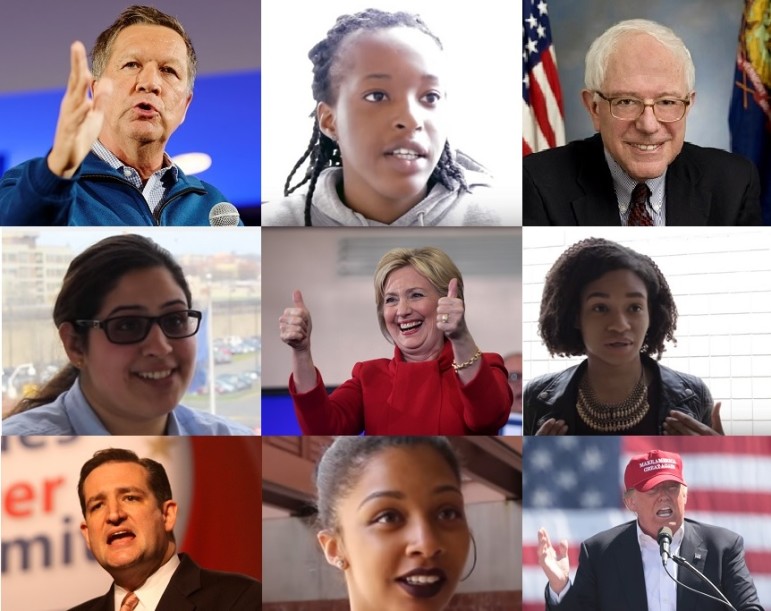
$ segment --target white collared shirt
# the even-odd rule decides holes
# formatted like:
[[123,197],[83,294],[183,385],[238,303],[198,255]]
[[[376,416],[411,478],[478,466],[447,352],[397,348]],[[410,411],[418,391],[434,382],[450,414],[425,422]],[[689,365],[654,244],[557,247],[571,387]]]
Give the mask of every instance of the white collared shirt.
[[[642,531],[638,521],[636,525],[638,542],[640,547],[643,566],[648,609],[652,611],[677,611],[677,585],[667,573],[667,569],[672,577],[677,578],[677,566],[673,561],[669,560],[665,569],[662,563],[658,541]],[[685,522],[674,534],[670,546],[670,554],[677,554],[683,539]]]
[[[647,607],[649,611],[676,611],[676,591],[677,585],[667,574],[662,564],[658,542],[641,531],[639,523],[636,523],[637,537],[642,559],[647,600]],[[670,547],[671,554],[677,554],[683,539],[685,521],[674,534]],[[572,584],[569,580],[565,587],[558,595],[549,585],[548,590],[551,604],[557,604],[563,600]],[[671,559],[667,564],[667,568],[672,577],[677,578],[677,566]]]
[[[173,575],[180,563],[179,557],[174,553],[171,558],[146,580],[144,584],[134,592],[139,599],[139,603],[134,611],[155,611]],[[124,598],[129,591],[115,584],[114,593],[114,607],[115,611],[119,611]]]

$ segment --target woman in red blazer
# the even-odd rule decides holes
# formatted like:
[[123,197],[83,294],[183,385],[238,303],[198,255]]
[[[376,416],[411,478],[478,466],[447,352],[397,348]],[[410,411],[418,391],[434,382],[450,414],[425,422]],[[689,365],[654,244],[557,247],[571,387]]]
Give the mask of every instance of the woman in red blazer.
[[379,325],[384,335],[395,347],[393,358],[356,363],[350,379],[328,395],[321,376],[314,365],[310,348],[311,318],[299,290],[293,293],[294,306],[286,309],[280,319],[281,339],[292,348],[292,373],[288,384],[300,425],[306,435],[349,435],[363,432],[376,435],[403,434],[448,435],[495,434],[506,422],[512,399],[502,358],[497,354],[481,353],[465,323],[462,275],[446,253],[435,247],[417,249],[396,248],[386,253],[377,266],[374,278]]

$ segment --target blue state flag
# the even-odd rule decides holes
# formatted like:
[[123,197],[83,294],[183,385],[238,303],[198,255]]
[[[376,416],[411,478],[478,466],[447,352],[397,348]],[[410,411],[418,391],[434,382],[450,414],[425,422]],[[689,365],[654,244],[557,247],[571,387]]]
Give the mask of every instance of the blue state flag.
[[761,205],[764,225],[771,225],[771,11],[771,0],[746,0],[740,29],[733,90],[729,116],[732,151],[750,158],[756,165],[760,173],[761,189]]

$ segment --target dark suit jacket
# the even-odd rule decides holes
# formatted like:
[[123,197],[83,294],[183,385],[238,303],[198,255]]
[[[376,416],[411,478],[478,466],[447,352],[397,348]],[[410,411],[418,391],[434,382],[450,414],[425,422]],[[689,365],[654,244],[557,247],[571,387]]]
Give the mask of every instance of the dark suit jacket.
[[[619,211],[611,174],[605,159],[602,140],[599,134],[561,147],[526,156],[523,161],[523,225],[591,226],[620,225]],[[685,142],[682,151],[668,167],[665,186],[666,225],[712,226],[761,225],[759,177],[754,164],[746,158],[717,149],[699,147]]]
[[[157,611],[252,611],[261,609],[262,594],[260,582],[243,575],[202,569],[185,554],[180,554],[181,563],[173,575],[171,580],[157,607]],[[70,611],[114,611],[114,585],[107,594],[72,608]]]
[[[595,535],[582,544],[575,581],[561,603],[553,606],[549,603],[548,586],[546,593],[547,609],[563,611],[579,610],[584,611],[648,611],[642,559],[637,537],[636,522],[632,521]],[[742,537],[726,529],[707,525],[686,519],[685,533],[678,555],[684,558],[716,585],[738,611],[764,611],[760,604],[755,587],[745,563]],[[725,611],[727,607],[677,585],[677,611]],[[706,584],[684,567],[678,567],[678,580],[694,589],[714,595]]]

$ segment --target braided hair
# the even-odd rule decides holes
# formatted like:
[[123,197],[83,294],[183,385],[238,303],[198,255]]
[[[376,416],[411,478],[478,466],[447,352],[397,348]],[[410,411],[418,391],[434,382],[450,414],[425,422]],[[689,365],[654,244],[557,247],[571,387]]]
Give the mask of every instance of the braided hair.
[[[430,36],[442,50],[442,43],[419,16],[405,12],[387,12],[376,9],[368,9],[351,15],[338,16],[335,26],[327,32],[327,36],[310,50],[308,56],[313,64],[313,76],[312,93],[316,103],[323,102],[331,105],[335,101],[338,83],[333,70],[342,43],[348,35],[361,30],[373,31],[396,27],[412,27]],[[342,167],[343,161],[337,143],[322,132],[315,111],[310,114],[314,121],[311,138],[305,151],[292,168],[284,184],[284,195],[287,196],[308,182],[308,189],[305,200],[305,226],[311,226],[311,202],[319,175],[325,169],[331,167]],[[469,190],[461,168],[454,158],[449,142],[445,141],[442,153],[429,179],[429,187],[438,182],[450,190],[458,185],[465,190]],[[303,178],[292,187],[291,180],[307,159],[308,165]]]

